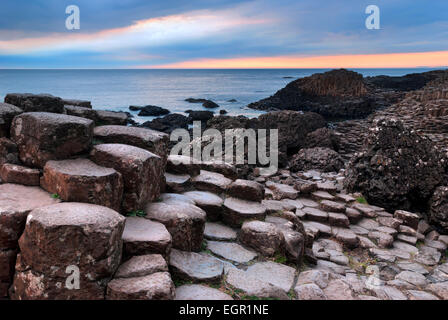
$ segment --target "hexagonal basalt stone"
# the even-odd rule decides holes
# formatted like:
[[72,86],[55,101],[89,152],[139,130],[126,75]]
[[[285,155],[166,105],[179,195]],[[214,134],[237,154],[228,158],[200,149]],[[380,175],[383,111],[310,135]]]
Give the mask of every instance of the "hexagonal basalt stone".
[[254,220],[252,219],[260,220],[264,220],[266,213],[266,208],[262,205],[260,203],[243,200],[235,198],[228,198],[224,201],[223,222],[231,226],[236,227],[241,226],[245,220]]

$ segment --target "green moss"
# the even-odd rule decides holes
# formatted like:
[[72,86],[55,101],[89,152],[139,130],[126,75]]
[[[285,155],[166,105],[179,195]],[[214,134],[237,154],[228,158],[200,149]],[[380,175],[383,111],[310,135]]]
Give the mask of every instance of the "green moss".
[[137,211],[132,211],[127,213],[126,216],[131,217],[146,217],[146,213],[142,210],[135,210]]
[[288,261],[287,260],[286,256],[280,253],[278,253],[274,258],[274,262],[284,264]]
[[363,197],[359,197],[355,200],[359,203],[364,204],[368,204],[367,200]]
[[54,199],[61,199],[60,195],[55,193],[50,195],[52,196],[51,197]]

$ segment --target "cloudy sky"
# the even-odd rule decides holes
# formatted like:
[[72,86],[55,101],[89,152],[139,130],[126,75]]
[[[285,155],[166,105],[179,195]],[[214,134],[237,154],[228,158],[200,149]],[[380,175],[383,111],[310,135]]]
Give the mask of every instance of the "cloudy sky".
[[[448,66],[448,0],[341,0],[337,1],[319,0],[155,0],[0,0],[0,68],[266,68],[397,67]],[[365,27],[366,7],[373,4],[380,8],[381,30],[369,30]],[[77,5],[80,10],[81,30],[66,30],[65,21],[68,16],[65,11],[68,5]]]

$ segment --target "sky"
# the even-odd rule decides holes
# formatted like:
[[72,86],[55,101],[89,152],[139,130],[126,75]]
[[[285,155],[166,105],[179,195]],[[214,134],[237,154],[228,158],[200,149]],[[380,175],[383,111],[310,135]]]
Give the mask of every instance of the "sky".
[[[448,0],[341,0],[337,1],[313,0],[151,0],[0,0],[0,68],[337,68],[382,68],[442,67],[448,65]],[[70,30],[66,29],[66,7],[74,4],[80,9],[80,30]],[[365,22],[368,17],[366,7],[370,5],[376,5],[380,10],[380,29],[367,30]]]

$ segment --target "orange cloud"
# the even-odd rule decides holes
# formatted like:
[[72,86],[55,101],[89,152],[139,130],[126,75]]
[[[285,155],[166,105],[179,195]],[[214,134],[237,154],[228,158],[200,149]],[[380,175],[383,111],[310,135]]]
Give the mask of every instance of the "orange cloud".
[[341,55],[317,56],[288,56],[266,57],[252,57],[221,59],[203,59],[193,60],[170,64],[154,66],[142,66],[148,68],[187,69],[222,69],[233,68],[237,69],[266,68],[404,68],[427,67],[439,67],[448,65],[448,51],[437,51],[435,52],[401,53],[371,54]]

